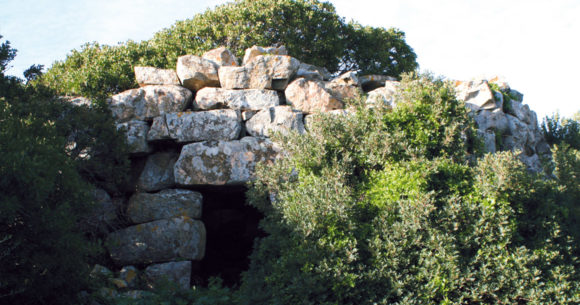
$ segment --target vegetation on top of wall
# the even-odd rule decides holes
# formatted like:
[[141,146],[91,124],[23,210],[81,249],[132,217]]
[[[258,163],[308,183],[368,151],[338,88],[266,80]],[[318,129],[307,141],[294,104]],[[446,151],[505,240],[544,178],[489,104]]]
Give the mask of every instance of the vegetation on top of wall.
[[222,46],[229,48],[241,59],[245,49],[255,45],[267,46],[277,44],[285,45],[289,54],[304,62],[327,68],[334,73],[356,70],[364,74],[382,74],[397,77],[404,72],[414,71],[417,67],[416,56],[411,47],[405,43],[405,34],[401,30],[369,27],[364,27],[356,23],[347,23],[337,14],[332,4],[315,0],[238,0],[208,10],[190,19],[178,22],[169,28],[156,33],[152,39],[141,42],[128,41],[116,46],[101,45],[97,43],[86,44],[79,50],[73,50],[64,61],[57,62],[49,69],[40,82],[54,89],[61,95],[80,95],[93,98],[102,98],[136,86],[133,70],[134,66],[150,66],[162,68],[174,68],[178,57],[187,54],[201,55],[205,51]]

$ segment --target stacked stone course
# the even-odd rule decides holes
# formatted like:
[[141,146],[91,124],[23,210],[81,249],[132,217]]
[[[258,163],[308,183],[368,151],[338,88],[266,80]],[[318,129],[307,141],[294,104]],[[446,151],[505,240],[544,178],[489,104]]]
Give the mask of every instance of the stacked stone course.
[[[252,179],[255,165],[259,162],[274,162],[279,151],[268,138],[274,132],[307,132],[308,122],[319,112],[332,112],[345,115],[344,102],[349,99],[358,99],[368,93],[367,102],[370,106],[380,103],[396,107],[397,81],[387,76],[373,75],[358,77],[354,71],[332,78],[326,69],[302,63],[287,54],[285,47],[267,48],[255,46],[247,50],[241,67],[233,53],[224,48],[214,49],[200,56],[186,55],[178,59],[176,71],[149,67],[135,67],[135,74],[140,87],[112,96],[108,102],[119,129],[125,130],[132,155],[147,159],[134,187],[134,193],[124,206],[123,211],[132,224],[109,234],[106,242],[112,259],[124,270],[136,270],[150,283],[161,277],[169,278],[183,287],[189,287],[193,261],[201,261],[204,257],[206,238],[205,225],[201,220],[203,193],[191,189],[220,186],[242,186]],[[508,150],[521,150],[522,160],[533,170],[540,170],[539,159],[550,151],[539,130],[535,113],[522,103],[522,95],[503,82],[495,79],[490,81],[481,80],[457,83],[457,98],[465,101],[477,123],[487,151]],[[506,95],[516,97],[509,101],[504,100],[504,95],[493,92],[489,86],[490,82],[496,83]],[[176,149],[154,151],[168,143]],[[141,271],[129,265],[147,266]],[[101,199],[105,208],[111,199]],[[105,218],[111,222],[110,208],[107,213]],[[503,107],[504,103],[510,103],[510,107]]]

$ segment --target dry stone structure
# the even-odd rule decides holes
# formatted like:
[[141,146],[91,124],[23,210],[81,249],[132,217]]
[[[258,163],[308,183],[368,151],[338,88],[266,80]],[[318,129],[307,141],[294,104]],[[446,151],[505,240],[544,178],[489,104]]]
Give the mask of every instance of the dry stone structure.
[[[268,138],[274,132],[307,132],[308,123],[317,112],[348,113],[343,109],[345,100],[366,97],[368,105],[384,104],[395,108],[398,82],[390,77],[378,75],[357,76],[354,71],[332,78],[326,69],[303,63],[288,55],[284,47],[268,48],[255,46],[247,50],[241,66],[233,53],[223,47],[209,51],[202,56],[186,55],[178,59],[176,71],[145,67],[135,67],[135,74],[140,87],[112,96],[108,102],[119,128],[125,130],[134,160],[141,160],[141,167],[136,167],[139,174],[133,186],[130,198],[119,205],[103,191],[98,192],[102,215],[92,222],[115,223],[111,211],[117,208],[129,223],[108,234],[107,243],[111,257],[121,270],[119,280],[127,282],[127,287],[133,288],[135,274],[140,274],[150,288],[159,277],[169,279],[187,288],[198,267],[208,260],[206,250],[212,241],[207,238],[208,230],[219,226],[222,221],[241,221],[240,231],[244,230],[244,217],[239,216],[224,204],[209,203],[208,196],[220,196],[207,190],[225,192],[225,188],[242,186],[252,179],[254,168],[258,162],[274,162],[279,151]],[[457,98],[464,101],[477,123],[487,151],[519,150],[523,161],[533,170],[540,170],[539,159],[550,151],[538,128],[536,114],[521,102],[523,96],[503,82],[496,79],[457,82]],[[223,206],[218,210],[211,210],[208,215],[202,215],[209,204]]]

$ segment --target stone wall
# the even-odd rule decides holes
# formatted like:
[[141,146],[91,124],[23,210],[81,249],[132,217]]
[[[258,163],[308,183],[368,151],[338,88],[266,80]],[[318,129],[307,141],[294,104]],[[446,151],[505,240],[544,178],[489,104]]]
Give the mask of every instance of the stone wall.
[[[353,71],[333,78],[326,69],[300,62],[287,54],[284,47],[274,48],[253,47],[247,50],[241,65],[232,53],[224,48],[212,50],[200,56],[188,55],[180,57],[175,71],[146,67],[135,67],[135,74],[140,87],[112,96],[108,103],[120,129],[125,130],[137,173],[130,198],[120,203],[111,198],[103,191],[98,192],[102,209],[101,222],[115,223],[114,205],[119,206],[127,224],[108,234],[107,243],[111,258],[120,270],[133,270],[118,273],[120,286],[134,288],[126,274],[140,274],[141,282],[153,286],[156,279],[165,277],[186,288],[204,260],[206,249],[206,227],[218,226],[219,219],[235,219],[226,203],[215,204],[221,208],[212,211],[212,224],[202,222],[204,199],[210,192],[227,192],[228,188],[239,188],[252,178],[255,163],[274,162],[279,149],[268,138],[274,131],[306,133],[311,114],[318,112],[341,111],[345,100],[362,97],[368,92],[367,104],[381,103],[396,106],[395,94],[399,82],[387,76],[373,75],[358,77]],[[538,128],[536,115],[522,101],[522,95],[500,80],[457,82],[457,98],[465,101],[477,123],[487,151],[508,150],[522,150],[521,157],[532,170],[540,170],[539,158],[550,151]]]

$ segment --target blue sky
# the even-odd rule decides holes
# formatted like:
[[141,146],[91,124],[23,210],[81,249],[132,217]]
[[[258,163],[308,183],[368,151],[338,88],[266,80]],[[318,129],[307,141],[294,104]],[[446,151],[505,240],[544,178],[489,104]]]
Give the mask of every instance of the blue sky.
[[[367,25],[398,28],[406,33],[407,41],[417,53],[421,70],[444,76],[450,79],[465,80],[481,77],[501,76],[515,89],[524,93],[524,101],[542,117],[558,111],[567,117],[580,109],[580,97],[574,95],[579,87],[580,55],[580,1],[576,0],[489,0],[485,1],[465,0],[331,0],[340,16]],[[19,51],[8,73],[21,77],[22,71],[33,64],[42,64],[48,67],[56,60],[63,60],[69,52],[87,42],[96,41],[103,44],[114,44],[131,39],[137,41],[151,38],[155,32],[172,25],[175,21],[190,18],[197,13],[228,1],[222,0],[196,0],[192,1],[112,0],[91,1],[77,0],[0,0],[0,34]]]

